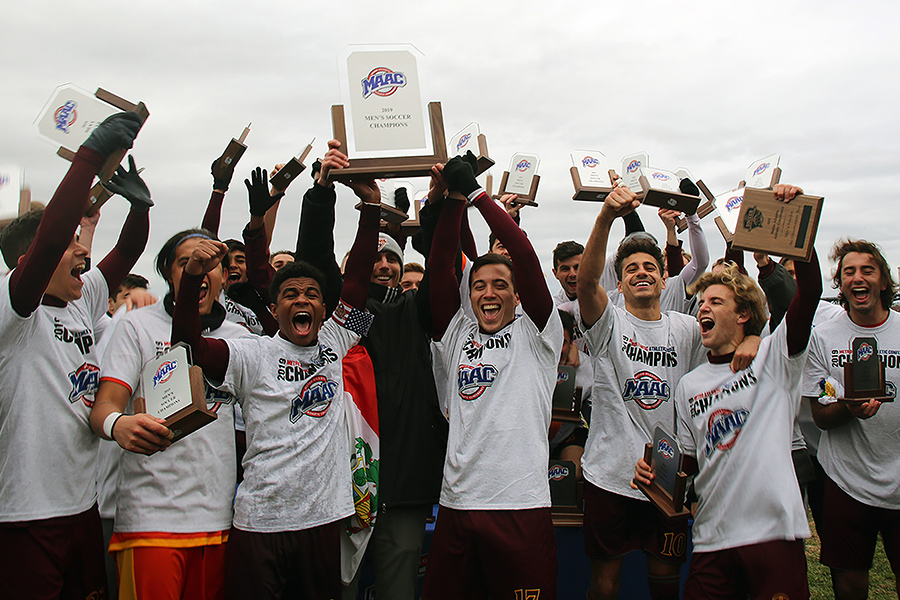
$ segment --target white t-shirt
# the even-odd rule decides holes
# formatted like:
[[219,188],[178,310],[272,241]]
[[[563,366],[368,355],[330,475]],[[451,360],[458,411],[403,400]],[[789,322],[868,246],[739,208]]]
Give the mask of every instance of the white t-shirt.
[[302,530],[333,522],[353,514],[350,480],[351,475],[344,411],[345,396],[341,360],[361,338],[331,318],[322,325],[316,345],[299,347],[279,335],[228,342],[230,357],[225,379],[219,388],[240,398],[247,432],[247,450],[243,460],[244,478],[238,489],[235,505],[234,526],[242,530],[264,533]]
[[[230,528],[232,512],[231,504],[236,478],[233,410],[234,398],[207,385],[207,407],[217,413],[217,419],[173,444],[164,451],[148,456],[126,451],[120,456],[116,492],[115,531],[127,533],[149,532],[189,533],[222,531]],[[172,319],[165,309],[163,301],[130,311],[115,325],[102,361],[104,381],[111,380],[124,385],[131,391],[126,413],[134,414],[133,401],[141,394],[140,375],[143,365],[169,348],[172,328]],[[252,337],[248,330],[225,320],[220,327],[208,333],[208,337]]]
[[[900,429],[900,406],[896,401],[882,404],[874,417],[862,420],[854,418],[844,425],[823,431],[819,442],[818,459],[828,476],[846,493],[864,504],[896,510],[900,508],[900,455],[896,451]],[[813,330],[808,362],[804,374],[802,392],[804,396],[818,398],[820,381],[830,376],[842,383],[844,364],[850,359],[852,339],[856,337],[874,337],[877,341],[879,354],[884,362],[887,393],[895,397],[900,380],[900,315],[890,310],[886,322],[876,327],[864,327],[854,324],[846,313],[819,325]]]
[[786,324],[782,322],[771,335],[762,340],[756,358],[747,369],[733,374],[729,364],[703,364],[685,376],[676,390],[678,425],[677,436],[684,454],[697,457],[699,472],[693,481],[699,498],[693,529],[693,543],[696,552],[709,552],[775,540],[794,540],[809,537],[810,533],[791,455],[793,424],[799,401],[799,384],[806,357],[806,351],[792,357],[787,356]]
[[557,366],[563,338],[561,322],[557,313],[552,311],[544,330],[540,331],[527,315],[517,318],[494,334],[481,334],[476,323],[467,318],[461,307],[452,319],[440,342],[433,342],[434,355],[455,385],[449,400],[449,435],[440,502],[442,506],[463,510],[530,509],[550,506],[549,484],[546,473],[549,456],[548,432],[550,423],[552,394],[557,378]]
[[0,463],[0,522],[28,521],[77,514],[88,510],[96,501],[96,465],[99,440],[90,429],[89,417],[100,378],[94,324],[107,310],[108,284],[98,268],[83,274],[82,297],[62,307],[41,305],[27,318],[20,317],[11,306],[8,274],[0,283]]
[[635,462],[644,455],[644,446],[652,441],[654,429],[658,424],[670,432],[675,429],[674,389],[681,378],[694,367],[706,361],[697,320],[677,312],[662,313],[659,321],[644,321],[609,302],[605,311],[585,334],[593,363],[593,381],[591,422],[582,463],[585,478],[595,486],[620,495],[646,501],[642,492],[630,488]]

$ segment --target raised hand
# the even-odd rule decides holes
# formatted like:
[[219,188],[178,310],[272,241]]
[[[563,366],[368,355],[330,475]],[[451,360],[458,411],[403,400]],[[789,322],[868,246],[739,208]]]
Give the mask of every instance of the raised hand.
[[140,176],[132,155],[129,155],[129,170],[125,170],[122,166],[118,167],[111,180],[104,185],[106,189],[125,198],[131,205],[133,210],[140,212],[146,212],[154,205],[148,188]]
[[92,132],[88,138],[82,145],[103,155],[107,156],[120,149],[130,149],[142,123],[138,115],[134,112],[122,112],[111,115],[96,128]]
[[281,192],[270,193],[268,184],[267,171],[258,166],[251,174],[251,180],[245,179],[244,181],[248,190],[249,200],[249,211],[252,216],[263,217],[266,213],[285,193]]

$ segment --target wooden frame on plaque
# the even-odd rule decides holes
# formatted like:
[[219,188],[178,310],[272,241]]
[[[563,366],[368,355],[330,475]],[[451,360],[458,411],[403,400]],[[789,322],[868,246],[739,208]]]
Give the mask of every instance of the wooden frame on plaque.
[[[657,169],[649,169],[642,166],[639,180],[643,193],[642,203],[651,206],[678,211],[687,214],[695,214],[700,203],[700,197],[689,195],[673,190],[670,182],[678,180],[676,174]],[[654,187],[651,178],[654,182],[659,181],[668,185],[670,189],[660,186]]]
[[851,358],[844,366],[844,397],[838,398],[838,402],[845,404],[861,404],[870,400],[876,400],[882,402],[893,402],[893,398],[886,393],[885,368],[885,363],[878,353],[877,340],[873,337],[856,337],[851,342]]
[[[519,204],[537,207],[538,203],[534,201],[538,188],[540,179],[540,175],[533,175],[530,191],[526,195],[518,194],[515,202]],[[500,187],[497,194],[492,197],[497,200],[503,195],[509,193],[513,193],[506,190],[507,185],[510,173],[505,170],[501,178]]]
[[806,262],[810,260],[814,247],[814,243],[821,214],[824,198],[819,196],[798,195],[789,202],[784,202],[775,198],[773,191],[753,188],[745,188],[738,220],[738,225],[733,235],[732,246],[738,249],[763,252]]
[[685,506],[687,476],[681,469],[681,456],[673,437],[658,426],[654,433],[654,442],[646,444],[643,458],[655,472],[661,461],[674,460],[671,487],[661,484],[662,477],[659,473],[649,485],[634,481],[640,491],[661,511],[669,518],[688,517],[692,514],[689,507]]
[[[165,419],[163,424],[173,432],[172,443],[176,441],[217,419],[216,413],[208,409],[206,401],[205,383],[202,370],[199,366],[191,365],[187,370],[190,392],[190,404],[168,414],[155,411],[148,413],[147,402],[144,397],[147,393],[144,389],[143,381],[146,375],[142,369],[142,395],[135,399],[134,404],[135,414],[146,413]],[[188,349],[186,345],[180,343],[174,345],[162,355],[149,361],[144,365],[144,369],[153,364],[163,360],[162,365],[155,370],[154,378],[162,378],[170,374],[176,367],[167,367],[166,362],[176,362],[166,360],[167,355],[183,352],[183,357],[187,358]],[[181,406],[185,403],[183,399],[177,399],[177,406]],[[159,373],[164,369],[168,369],[161,377]],[[163,383],[169,379],[165,378]]]
[[221,156],[214,164],[212,168],[213,176],[217,179],[226,178],[230,178],[229,169],[233,174],[233,170],[248,147],[244,143],[249,133],[251,123],[246,126],[238,139],[232,138]]
[[[355,158],[348,156],[350,166],[329,171],[329,180],[344,181],[354,179],[381,178],[420,177],[430,175],[431,167],[438,163],[446,163],[448,159],[444,131],[442,113],[440,102],[429,102],[428,109],[434,154],[427,156],[394,157],[386,158]],[[333,137],[341,143],[342,150],[348,148],[344,107],[340,105],[332,105]]]
[[[712,213],[716,212],[715,199],[711,192],[702,180],[697,180],[696,185],[706,199],[697,208],[696,215],[701,219]],[[676,229],[678,233],[683,233],[688,227],[687,220],[683,217],[676,217]],[[721,217],[716,216],[716,223],[718,227],[721,221]],[[721,225],[724,226],[724,221]]]
[[573,166],[570,169],[570,173],[576,193],[571,198],[576,201],[588,201],[603,202],[608,195],[616,188],[613,185],[615,171],[611,169],[608,171],[611,183],[610,187],[605,187],[585,186],[582,182],[577,167]]
[[[474,135],[477,148],[473,153],[476,157],[477,161],[477,167],[475,175],[478,176],[494,166],[495,161],[489,157],[486,136],[479,131],[477,123],[473,122],[458,132],[451,138],[449,147],[448,156],[463,155],[467,151],[473,151],[469,145]],[[453,144],[456,139],[456,149],[452,148]]]
[[[149,116],[149,112],[143,101],[135,104],[99,87],[95,93],[96,98],[126,112],[131,111],[136,113],[141,121],[141,127]],[[97,176],[101,183],[109,181],[127,153],[127,149],[119,149],[108,156],[106,161],[99,171]],[[111,196],[107,191],[108,196],[97,192],[96,196],[97,200],[89,208],[86,215],[93,216]],[[67,160],[72,161],[76,153],[61,146],[57,150],[58,155]]]

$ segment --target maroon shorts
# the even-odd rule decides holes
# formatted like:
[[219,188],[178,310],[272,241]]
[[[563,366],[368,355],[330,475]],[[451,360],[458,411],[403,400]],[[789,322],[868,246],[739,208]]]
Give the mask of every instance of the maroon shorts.
[[669,519],[649,502],[623,496],[604,490],[585,481],[584,492],[584,524],[585,552],[589,557],[609,560],[620,557],[632,551],[641,549],[663,561],[680,564],[686,560],[686,549],[688,533],[688,518]]
[[807,578],[807,567],[803,540],[784,541],[777,540],[712,552],[693,552],[688,578],[685,584],[683,600],[720,600],[748,597],[752,600],[793,599],[808,599],[810,595]]
[[5,558],[0,561],[0,580],[3,586],[2,597],[40,599],[83,599],[87,598],[106,599],[107,593],[102,527],[98,510],[96,505],[87,511],[76,515],[16,523],[0,523],[0,544]]
[[440,506],[427,565],[423,593],[423,600],[454,599],[484,599],[535,600],[555,600],[557,596],[557,564],[556,541],[549,508],[517,510],[456,510]]
[[881,533],[885,552],[895,573],[900,567],[900,510],[896,510],[874,507],[861,503],[844,492],[839,486],[826,476],[824,488],[823,515],[819,533],[821,540],[820,562],[828,567],[845,570],[867,571],[871,569],[878,532]]
[[268,598],[330,600],[341,597],[340,554],[340,520],[306,530],[269,533],[255,533],[232,528],[226,548],[225,563],[225,599]]

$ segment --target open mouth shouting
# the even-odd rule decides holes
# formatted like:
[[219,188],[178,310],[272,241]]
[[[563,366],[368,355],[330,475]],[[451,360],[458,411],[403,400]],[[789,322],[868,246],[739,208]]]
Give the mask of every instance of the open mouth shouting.
[[494,322],[500,318],[501,314],[501,305],[498,303],[486,303],[481,306],[481,311],[487,322]]
[[292,315],[291,322],[292,326],[296,335],[302,338],[307,336],[311,333],[312,327],[312,314],[308,311],[302,310]]
[[715,322],[710,316],[704,316],[699,318],[699,323],[702,334],[706,334],[713,330],[715,326]]
[[73,268],[70,272],[71,276],[81,284],[83,283],[81,277],[85,269],[85,263],[82,262]]

